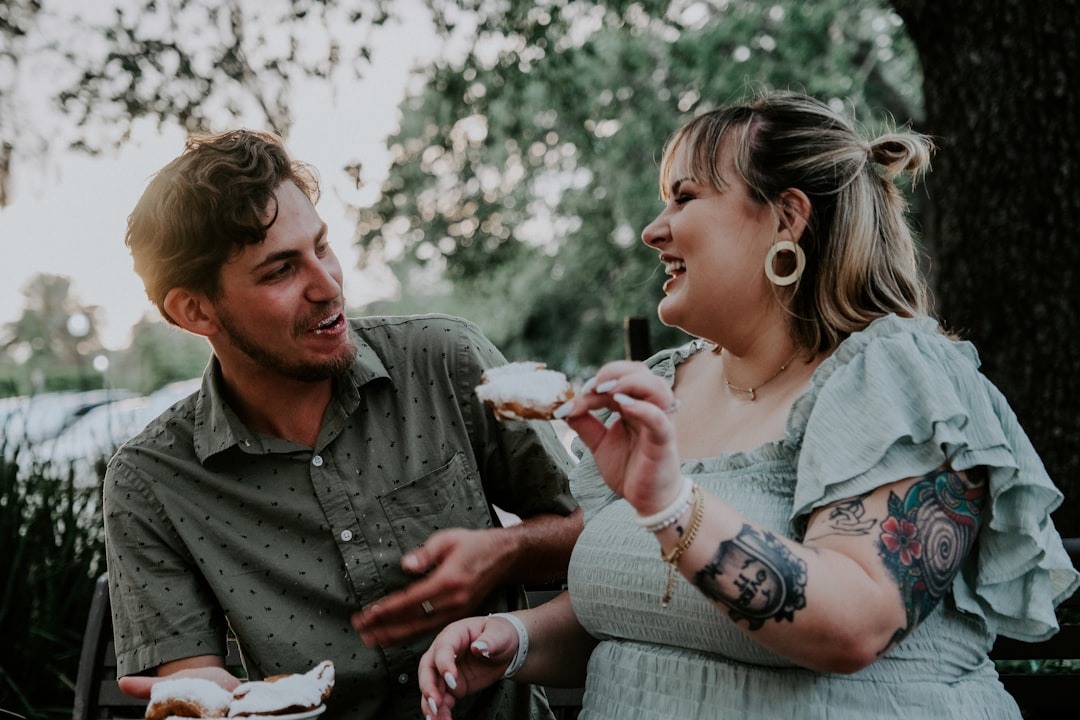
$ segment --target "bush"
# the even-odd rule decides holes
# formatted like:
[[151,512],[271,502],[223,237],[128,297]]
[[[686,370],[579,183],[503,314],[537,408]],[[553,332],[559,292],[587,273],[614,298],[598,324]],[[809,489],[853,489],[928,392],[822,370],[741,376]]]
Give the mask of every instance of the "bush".
[[35,719],[71,717],[82,637],[97,575],[103,572],[103,531],[100,512],[100,488],[76,489],[72,472],[37,463],[20,471],[19,457],[32,454],[7,447],[7,441],[0,440],[0,568],[0,649],[0,709]]

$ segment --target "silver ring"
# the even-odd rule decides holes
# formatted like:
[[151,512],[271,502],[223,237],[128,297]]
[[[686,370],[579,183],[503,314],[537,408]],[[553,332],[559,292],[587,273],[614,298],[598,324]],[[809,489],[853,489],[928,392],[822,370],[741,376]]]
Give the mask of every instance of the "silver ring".
[[676,413],[679,409],[681,404],[679,400],[675,399],[671,406],[663,411],[667,414],[672,414]]
[[430,601],[426,600],[422,602],[420,606],[425,616],[429,617],[433,615],[435,611],[433,604]]

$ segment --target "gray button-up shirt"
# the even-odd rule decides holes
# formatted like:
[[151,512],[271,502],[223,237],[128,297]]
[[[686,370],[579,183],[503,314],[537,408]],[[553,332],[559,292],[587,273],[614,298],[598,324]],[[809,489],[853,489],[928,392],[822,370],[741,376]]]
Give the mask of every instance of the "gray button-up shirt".
[[[339,377],[314,449],[247,430],[223,399],[217,362],[210,363],[201,390],[169,410],[121,448],[110,462],[104,490],[105,525],[119,673],[134,674],[181,657],[223,653],[227,627],[238,637],[250,677],[305,671],[327,657],[335,662],[337,679],[325,718],[416,718],[420,704],[415,668],[431,637],[398,647],[366,649],[350,626],[350,615],[363,605],[406,586],[412,578],[399,565],[403,554],[421,544],[434,530],[453,527],[488,528],[499,522],[493,504],[524,517],[547,512],[566,514],[574,508],[565,480],[571,462],[547,423],[499,422],[474,396],[483,369],[506,361],[472,324],[451,317],[427,316],[351,320],[359,352],[351,369]],[[527,688],[503,683],[460,704],[455,716],[491,718],[540,717]],[[521,588],[502,588],[486,600],[479,613],[509,610],[521,604]]]

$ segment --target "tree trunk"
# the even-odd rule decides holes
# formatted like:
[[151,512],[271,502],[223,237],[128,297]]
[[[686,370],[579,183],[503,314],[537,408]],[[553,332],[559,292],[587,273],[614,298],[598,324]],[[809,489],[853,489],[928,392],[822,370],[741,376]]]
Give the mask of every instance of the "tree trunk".
[[939,149],[927,184],[930,200],[923,230],[937,302],[936,309],[946,326],[977,343],[986,375],[1005,393],[1066,501],[1054,518],[1063,535],[1080,536],[1080,405],[1080,243],[1075,241],[1080,197],[1076,189],[1080,167],[1080,99],[1068,74],[1080,72],[1080,0],[892,0],[920,53],[924,75],[925,125],[919,129],[934,136]]

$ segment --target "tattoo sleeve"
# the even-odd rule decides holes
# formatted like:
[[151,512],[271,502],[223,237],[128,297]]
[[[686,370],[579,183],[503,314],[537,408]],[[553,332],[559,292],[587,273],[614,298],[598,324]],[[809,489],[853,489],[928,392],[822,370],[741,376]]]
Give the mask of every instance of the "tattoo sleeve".
[[[895,632],[882,653],[901,640],[932,611],[948,591],[976,538],[980,516],[986,501],[986,474],[984,468],[975,468],[962,474],[948,469],[937,470],[910,484],[903,497],[890,492],[885,521],[867,515],[863,495],[832,507],[819,535],[867,536],[879,529],[879,554],[897,582],[906,613],[906,624]],[[706,597],[729,608],[733,621],[747,620],[750,630],[760,629],[768,619],[793,621],[796,612],[806,606],[807,565],[772,534],[744,524],[735,538],[720,543],[712,560],[694,575],[693,581]]]
[[938,470],[928,474],[910,486],[903,498],[894,493],[889,493],[887,517],[881,524],[879,552],[886,566],[898,582],[906,613],[906,625],[895,632],[883,652],[911,632],[917,624],[931,612],[950,587],[975,541],[980,516],[986,501],[986,474],[984,468],[975,468],[963,474],[947,469]]
[[805,607],[805,592],[807,581],[806,562],[794,555],[775,535],[744,525],[734,539],[721,542],[713,559],[695,574],[693,582],[707,597],[728,607],[733,621],[748,620],[750,630],[757,630],[769,619],[793,621],[795,612]]

